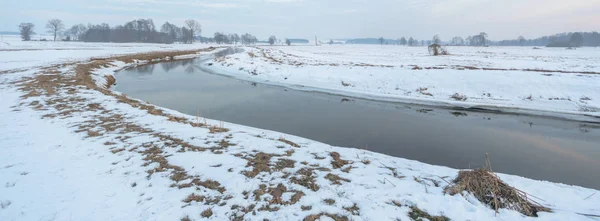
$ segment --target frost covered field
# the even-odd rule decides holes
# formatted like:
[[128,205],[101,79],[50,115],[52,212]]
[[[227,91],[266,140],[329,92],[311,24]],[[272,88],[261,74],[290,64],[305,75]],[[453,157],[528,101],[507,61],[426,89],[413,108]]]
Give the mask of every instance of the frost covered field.
[[447,47],[451,55],[445,56],[430,56],[426,47],[411,47],[387,45],[324,45],[319,47],[313,46],[287,46],[247,48],[248,53],[242,53],[219,59],[214,67],[219,73],[246,79],[291,87],[296,89],[320,91],[379,100],[498,110],[510,112],[525,112],[538,115],[559,115],[570,118],[582,118],[583,115],[596,117],[600,115],[600,48],[579,48],[575,51],[562,48],[500,47]]
[[[108,89],[116,70],[153,61],[208,55],[222,49],[201,45],[99,44],[9,41],[0,43],[0,220],[303,220],[409,220],[414,219],[449,220],[595,220],[600,212],[600,191],[502,174],[498,177],[553,211],[536,213],[540,217],[527,217],[513,210],[499,209],[498,213],[469,194],[444,195],[444,189],[458,174],[458,170],[384,155],[359,149],[336,147],[294,136],[186,115],[134,99]],[[474,84],[454,83],[452,90],[442,88],[444,84],[452,85],[451,79],[466,79],[462,77],[449,77],[443,82],[430,81],[443,73],[468,73],[472,76],[482,75],[481,82],[498,75],[532,75],[523,80],[537,79],[559,90],[539,90],[540,96],[570,96],[571,101],[557,100],[555,104],[587,105],[591,108],[600,97],[592,88],[597,75],[585,74],[547,73],[512,71],[477,71],[459,70],[448,67],[444,70],[412,70],[412,65],[437,67],[453,59],[464,60],[451,65],[479,64],[495,67],[530,68],[544,63],[514,61],[519,67],[510,66],[510,62],[497,64],[473,51],[464,56],[433,58],[424,56],[421,48],[407,48],[414,56],[390,47],[380,52],[387,56],[375,57],[379,47],[265,47],[265,54],[259,49],[248,48],[253,57],[246,53],[233,55],[221,61],[232,65],[214,67],[258,81],[299,84],[317,88],[380,96],[385,91],[407,97],[432,101],[450,91],[465,94],[468,98],[463,104],[474,100],[471,87],[486,87]],[[551,63],[548,67],[572,71],[598,71],[597,62],[585,62],[570,51],[561,56],[569,61]],[[480,102],[491,102],[517,92],[487,86],[490,97]],[[582,49],[575,52],[585,52],[581,59],[595,60],[594,49]],[[416,93],[414,88],[404,87],[412,79],[427,89]],[[548,105],[542,98],[529,101],[515,100],[520,105],[526,103]],[[395,75],[414,76],[401,83]],[[256,68],[256,76],[242,71]],[[486,48],[491,51],[522,50]],[[395,67],[371,67],[366,65],[391,65]],[[350,48],[364,49],[346,54]],[[427,62],[441,58],[440,64]],[[513,84],[523,84],[517,79],[512,79]],[[417,73],[430,77],[418,78]],[[455,54],[463,49],[451,49]],[[578,100],[584,95],[590,100]],[[288,62],[304,63],[296,66]]]

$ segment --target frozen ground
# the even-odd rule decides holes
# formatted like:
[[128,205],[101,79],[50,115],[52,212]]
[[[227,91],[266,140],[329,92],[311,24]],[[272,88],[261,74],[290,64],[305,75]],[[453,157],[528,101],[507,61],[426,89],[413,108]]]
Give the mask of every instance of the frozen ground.
[[[600,214],[600,193],[596,190],[500,174],[504,181],[540,199],[540,203],[553,209],[552,213],[541,212],[537,218],[526,217],[514,211],[501,209],[498,214],[469,195],[444,195],[443,189],[457,174],[458,170],[383,155],[358,149],[336,147],[294,136],[186,115],[132,99],[104,88],[105,77],[126,66],[146,62],[139,59],[174,57],[183,58],[180,54],[158,54],[150,51],[159,51],[209,47],[205,45],[150,45],[126,44],[103,47],[111,44],[52,43],[34,44],[21,44],[21,48],[42,49],[25,51],[5,50],[0,52],[1,58],[31,57],[31,62],[20,61],[10,65],[0,64],[0,68],[6,70],[0,77],[0,220],[179,220],[187,216],[192,220],[316,220],[410,220],[409,211],[419,208],[433,216],[445,216],[453,220],[593,220],[598,218],[579,214]],[[146,54],[105,60],[89,58],[126,53],[118,48],[136,48],[127,53],[142,52]],[[51,47],[71,50],[54,50],[46,57],[36,57]],[[212,53],[215,49],[190,52],[196,55]],[[81,62],[57,65],[67,60]],[[77,47],[103,49],[89,51]]]
[[426,47],[417,47],[366,45],[324,45],[322,46],[285,46],[250,48],[245,48],[247,52],[233,55],[217,60],[213,67],[218,73],[245,79],[290,87],[302,90],[310,90],[361,97],[372,99],[468,108],[480,108],[513,112],[524,112],[541,115],[559,115],[570,118],[587,119],[600,116],[600,48],[580,48],[576,50],[567,50],[563,48],[548,48],[534,49],[530,47],[447,47],[452,55],[444,56],[430,56]]

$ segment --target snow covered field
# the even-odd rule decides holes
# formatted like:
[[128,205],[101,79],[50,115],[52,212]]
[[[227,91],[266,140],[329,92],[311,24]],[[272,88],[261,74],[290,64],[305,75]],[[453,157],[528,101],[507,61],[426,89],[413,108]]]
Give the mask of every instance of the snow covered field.
[[386,45],[324,45],[322,46],[285,46],[250,48],[245,48],[248,53],[235,54],[219,60],[213,67],[219,73],[245,79],[290,87],[301,90],[320,91],[379,100],[471,108],[480,108],[512,112],[523,112],[541,115],[560,115],[564,117],[590,120],[587,116],[600,117],[600,48],[579,48],[575,50],[567,50],[563,48],[548,48],[534,49],[530,47],[447,47],[452,55],[444,56],[430,56],[426,47],[410,47]]
[[[592,220],[597,218],[580,214],[600,214],[600,191],[507,175],[498,174],[505,182],[540,199],[541,204],[550,208],[553,212],[540,212],[537,218],[524,216],[516,211],[501,209],[496,216],[493,210],[468,194],[451,196],[443,193],[443,188],[457,175],[458,170],[384,155],[358,149],[336,147],[294,136],[186,115],[142,102],[104,88],[115,70],[156,59],[182,58],[212,53],[221,49],[208,49],[185,52],[155,53],[161,51],[201,49],[209,45],[97,44],[51,42],[16,42],[0,47],[0,158],[0,220],[183,220],[188,217],[192,220],[410,220],[415,217],[444,216],[452,220]],[[308,70],[309,66],[272,66],[254,57],[257,66],[267,68]],[[379,70],[372,68],[341,66],[349,70]],[[97,58],[132,53],[144,53],[107,59]],[[245,53],[229,57],[232,62],[239,57],[241,66]],[[311,73],[317,83],[328,78]],[[297,78],[291,70],[287,80]],[[351,84],[359,85],[364,82],[354,79]],[[266,74],[258,74],[256,80],[262,80]],[[595,101],[598,95],[585,94]],[[416,213],[417,208],[429,214]],[[316,72],[328,68],[315,67]]]

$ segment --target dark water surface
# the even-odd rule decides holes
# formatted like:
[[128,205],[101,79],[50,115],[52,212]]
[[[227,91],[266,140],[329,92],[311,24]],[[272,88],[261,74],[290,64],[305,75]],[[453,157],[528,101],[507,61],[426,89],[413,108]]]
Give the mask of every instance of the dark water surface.
[[205,71],[200,59],[182,61],[172,61],[125,70],[116,75],[117,83],[116,90],[138,99],[195,116],[198,112],[203,117],[291,134],[342,147],[358,147],[385,154],[453,168],[476,168],[482,166],[485,152],[490,154],[494,171],[538,179],[600,189],[600,124],[595,124],[539,117],[464,111],[394,103],[379,102],[318,93],[294,91],[285,88],[254,83],[211,74]]

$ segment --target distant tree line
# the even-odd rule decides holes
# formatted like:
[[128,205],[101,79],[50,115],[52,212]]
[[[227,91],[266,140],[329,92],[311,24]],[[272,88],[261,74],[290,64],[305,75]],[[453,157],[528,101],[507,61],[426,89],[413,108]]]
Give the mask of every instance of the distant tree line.
[[[61,19],[52,19],[48,21],[46,26],[47,32],[53,36],[54,40],[93,42],[106,42],[125,43],[129,42],[152,43],[162,43],[169,44],[177,42],[182,43],[192,43],[197,40],[204,43],[231,44],[236,44],[240,43],[245,45],[256,44],[258,41],[256,37],[247,33],[242,35],[234,34],[225,34],[221,32],[215,33],[213,37],[200,37],[201,31],[201,24],[194,20],[186,20],[181,27],[166,21],[161,27],[156,27],[152,19],[138,19],[130,21],[122,25],[111,27],[107,23],[95,24],[78,24],[74,25],[70,28],[66,28]],[[21,23],[19,26],[20,34],[23,41],[30,41],[35,33],[35,25],[31,23]]]
[[252,35],[247,33],[240,36],[241,35],[235,34],[227,34],[220,32],[216,32],[213,37],[214,38],[208,38],[204,39],[204,41],[212,43],[223,44],[238,44],[238,43],[246,45],[253,45],[257,43],[258,41],[256,37]]
[[538,46],[561,47],[569,47],[592,46],[600,46],[600,34],[597,32],[576,32],[572,33],[561,33],[553,35],[540,37],[535,39],[527,39],[520,35],[517,39],[509,40],[504,40],[496,42],[496,45],[501,46]]
[[126,23],[123,25],[118,25],[112,28],[108,24],[104,23],[96,25],[88,25],[87,27],[81,24],[75,25],[65,34],[73,39],[86,42],[110,42],[123,43],[130,42],[153,43],[161,43],[170,44],[175,42],[188,43],[193,43],[195,36],[201,34],[201,26],[196,20],[186,20],[184,27],[179,27],[166,21],[160,28],[158,32],[152,19],[138,19]]

